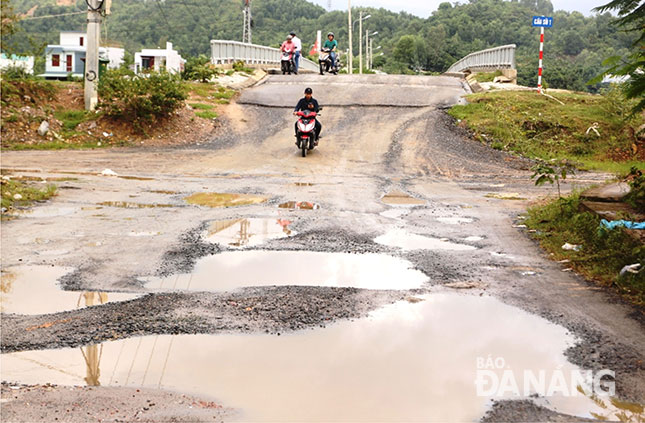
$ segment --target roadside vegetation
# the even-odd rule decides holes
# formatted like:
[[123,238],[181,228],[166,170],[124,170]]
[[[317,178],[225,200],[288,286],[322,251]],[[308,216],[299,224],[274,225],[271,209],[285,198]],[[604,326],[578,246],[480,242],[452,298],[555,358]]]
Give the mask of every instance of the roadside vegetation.
[[[645,271],[633,273],[621,270],[626,266],[645,262],[645,246],[636,234],[629,234],[627,230],[619,228],[611,230],[601,228],[599,216],[589,212],[581,211],[581,201],[578,192],[569,196],[534,206],[528,209],[528,217],[525,221],[532,237],[537,240],[544,249],[552,255],[552,259],[574,270],[600,286],[613,288],[625,298],[638,305],[645,305]],[[577,247],[570,250],[562,249],[566,243]]]
[[[96,112],[84,111],[83,86],[81,81],[48,81],[26,74],[22,70],[10,68],[0,74],[2,84],[0,129],[2,137],[0,143],[2,149],[22,150],[29,149],[49,150],[68,149],[87,149],[138,145],[151,143],[160,144],[173,144],[180,133],[182,142],[190,142],[204,136],[215,128],[219,107],[230,102],[238,92],[217,82],[217,77],[228,73],[245,73],[253,70],[238,66],[242,71],[232,69],[228,71],[207,65],[210,73],[207,82],[201,82],[199,77],[194,79],[185,75],[171,75],[167,73],[151,73],[145,76],[137,76],[127,69],[120,69],[106,72],[101,78],[99,86],[99,104]],[[46,131],[38,132],[45,121]]]
[[496,149],[508,151],[525,157],[545,160],[566,159],[579,163],[582,168],[626,174],[632,166],[642,166],[645,162],[645,134],[639,128],[645,120],[641,114],[631,114],[631,109],[635,100],[627,100],[619,88],[611,88],[599,95],[583,93],[549,91],[550,98],[531,91],[493,91],[467,96],[469,104],[455,106],[448,112],[473,133],[476,139]]
[[27,207],[35,202],[39,202],[47,200],[56,195],[57,189],[55,185],[51,184],[47,185],[43,188],[37,187],[26,181],[13,180],[7,177],[3,177],[0,181],[2,216],[3,219],[9,216],[12,211],[19,207]]

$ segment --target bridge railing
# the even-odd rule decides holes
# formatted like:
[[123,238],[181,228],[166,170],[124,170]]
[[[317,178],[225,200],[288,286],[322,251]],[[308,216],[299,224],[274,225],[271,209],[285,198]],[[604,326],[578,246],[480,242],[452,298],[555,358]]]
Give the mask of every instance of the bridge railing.
[[511,44],[475,52],[468,55],[453,64],[446,72],[447,73],[470,71],[483,71],[499,69],[515,69],[515,54],[516,44]]
[[[239,60],[249,64],[270,65],[276,65],[279,67],[281,59],[281,54],[279,49],[270,47],[227,40],[211,40],[211,63],[216,64],[229,64]],[[318,64],[301,56],[300,61],[300,68],[315,71],[319,70]]]

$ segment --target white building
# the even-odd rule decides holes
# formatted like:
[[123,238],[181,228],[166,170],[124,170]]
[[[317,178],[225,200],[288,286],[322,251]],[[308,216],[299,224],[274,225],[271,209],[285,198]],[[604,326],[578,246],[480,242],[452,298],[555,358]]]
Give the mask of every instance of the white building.
[[[48,45],[45,52],[46,56],[46,70],[42,77],[64,79],[70,74],[75,77],[83,77],[84,71],[84,63],[86,52],[86,43],[87,37],[85,32],[79,31],[62,31],[60,34],[60,44],[56,45]],[[118,68],[123,61],[124,53],[124,49],[112,47],[99,47],[99,56],[101,60],[107,63],[107,67],[111,69]]]
[[16,67],[23,68],[27,74],[33,74],[34,60],[34,56],[18,56],[14,55],[8,56],[3,53],[0,56],[0,71],[10,67]]
[[139,73],[146,70],[150,70],[159,71],[164,68],[171,73],[181,72],[183,70],[185,61],[178,53],[178,52],[172,49],[172,43],[168,42],[167,41],[165,49],[143,49],[141,52],[135,53],[134,58],[135,73]]

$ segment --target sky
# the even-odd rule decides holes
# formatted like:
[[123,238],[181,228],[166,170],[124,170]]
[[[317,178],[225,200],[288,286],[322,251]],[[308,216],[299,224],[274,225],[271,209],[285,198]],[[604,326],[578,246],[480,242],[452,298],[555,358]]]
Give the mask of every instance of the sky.
[[[426,18],[437,8],[439,4],[448,0],[351,0],[352,7],[357,7],[362,6],[367,7],[384,8],[396,12],[404,11],[421,17]],[[586,16],[592,15],[591,9],[603,4],[608,3],[609,0],[551,0],[555,10],[578,11],[582,13]],[[347,10],[348,0],[331,0],[332,9],[337,10]],[[327,8],[329,0],[308,0]]]

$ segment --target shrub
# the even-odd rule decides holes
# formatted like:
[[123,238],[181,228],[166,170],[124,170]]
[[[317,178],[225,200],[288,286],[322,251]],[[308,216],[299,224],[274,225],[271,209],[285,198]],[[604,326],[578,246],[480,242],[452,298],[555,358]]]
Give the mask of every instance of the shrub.
[[630,188],[630,193],[626,196],[626,201],[640,213],[645,213],[645,177],[643,174],[643,172],[635,167],[632,167],[630,173],[628,177]]
[[186,63],[184,69],[181,74],[182,79],[186,80],[195,81],[207,82],[220,73],[220,70],[213,66],[207,56],[202,54],[196,57],[189,58]]
[[106,72],[99,82],[98,90],[100,99],[99,108],[109,116],[131,122],[140,129],[142,124],[150,124],[156,120],[167,116],[184,105],[184,101],[187,97],[187,91],[179,76],[170,74],[166,72],[135,75],[127,70],[120,69]]
[[21,103],[30,100],[34,102],[41,100],[49,100],[53,99],[57,91],[55,85],[49,81],[38,79],[27,73],[20,67],[7,67],[1,72],[2,84],[0,84],[1,92],[2,105],[5,106],[12,103]]

